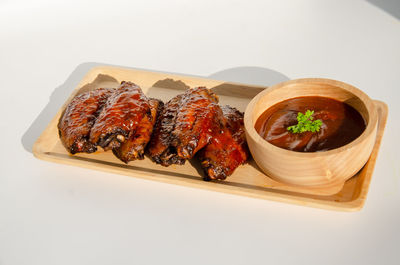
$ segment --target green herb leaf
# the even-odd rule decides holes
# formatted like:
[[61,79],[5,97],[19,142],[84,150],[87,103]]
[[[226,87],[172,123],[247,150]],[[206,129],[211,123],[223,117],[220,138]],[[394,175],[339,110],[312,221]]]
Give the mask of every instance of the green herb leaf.
[[319,120],[314,120],[313,113],[314,115],[314,111],[308,110],[307,110],[305,114],[298,112],[297,118],[298,124],[291,126],[288,127],[287,130],[293,133],[301,133],[309,131],[314,133],[319,131],[322,124],[322,121],[318,119]]

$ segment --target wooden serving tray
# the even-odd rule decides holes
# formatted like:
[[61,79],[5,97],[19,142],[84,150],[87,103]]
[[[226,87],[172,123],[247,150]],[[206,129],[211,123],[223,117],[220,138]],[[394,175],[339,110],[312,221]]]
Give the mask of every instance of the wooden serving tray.
[[237,168],[233,175],[224,181],[217,181],[207,182],[202,180],[202,171],[198,162],[194,159],[182,166],[176,165],[165,167],[155,164],[147,157],[143,160],[134,161],[124,164],[110,152],[98,151],[92,154],[82,154],[70,155],[62,145],[59,139],[57,128],[57,124],[62,111],[71,99],[76,95],[89,90],[101,87],[117,87],[122,80],[131,81],[139,85],[148,96],[161,99],[165,102],[189,87],[204,86],[211,88],[219,96],[221,105],[228,104],[244,111],[249,101],[266,87],[238,84],[201,78],[147,71],[104,66],[94,68],[89,71],[41,135],[34,144],[33,153],[36,157],[45,160],[100,170],[153,180],[252,197],[334,210],[353,211],[360,210],[364,205],[386,122],[388,110],[386,104],[379,101],[375,101],[379,114],[379,122],[376,142],[370,158],[366,165],[357,174],[342,185],[328,189],[308,188],[291,186],[277,182],[263,174],[252,159],[246,164]]

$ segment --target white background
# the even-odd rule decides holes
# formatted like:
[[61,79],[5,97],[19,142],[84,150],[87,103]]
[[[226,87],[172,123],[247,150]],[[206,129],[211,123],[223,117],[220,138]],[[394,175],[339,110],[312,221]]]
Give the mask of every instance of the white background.
[[[63,3],[52,1],[4,1],[0,3],[0,64],[1,112],[0,131],[1,138],[0,167],[0,265],[27,264],[319,264],[399,264],[400,204],[399,122],[400,112],[400,20],[366,1],[92,1],[68,1]],[[92,62],[203,76],[209,76],[226,69],[251,66],[273,70],[292,79],[303,77],[326,77],[343,81],[359,87],[371,97],[386,102],[389,107],[389,118],[366,203],[362,211],[353,213],[334,212],[165,184],[42,161],[33,157],[30,148],[35,139],[90,66]],[[232,75],[226,79],[252,81],[251,74]]]

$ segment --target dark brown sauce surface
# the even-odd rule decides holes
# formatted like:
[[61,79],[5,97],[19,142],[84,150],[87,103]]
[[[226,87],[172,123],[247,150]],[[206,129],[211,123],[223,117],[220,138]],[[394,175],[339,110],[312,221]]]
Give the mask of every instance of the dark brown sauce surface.
[[[347,104],[331,98],[308,96],[289,99],[278,103],[266,110],[256,121],[255,128],[259,135],[272,144],[285,149],[302,152],[308,152],[325,151],[340,147],[351,142],[363,133],[366,127],[366,123],[361,115],[354,108]],[[288,131],[287,127],[297,124],[297,116],[298,112],[304,113],[308,110],[314,110],[314,120],[320,119],[323,123],[318,132],[293,133]]]

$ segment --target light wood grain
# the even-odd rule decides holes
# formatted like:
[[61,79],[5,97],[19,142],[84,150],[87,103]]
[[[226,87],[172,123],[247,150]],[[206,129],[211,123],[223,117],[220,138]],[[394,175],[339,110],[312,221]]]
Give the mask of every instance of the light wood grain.
[[[358,172],[365,164],[370,156],[375,142],[378,120],[378,113],[372,100],[360,90],[348,84],[334,80],[318,78],[309,78],[288,81],[273,86],[258,94],[248,105],[245,115],[245,125],[247,141],[254,159],[259,167],[269,176],[278,181],[294,185],[325,188],[340,186],[348,179]],[[358,138],[346,145],[329,151],[305,153],[292,151],[277,147],[264,140],[255,130],[254,125],[260,115],[272,106],[284,100],[302,96],[319,96],[331,98],[347,103],[356,109],[363,117],[367,124],[365,131]]]
[[265,89],[265,87],[239,84],[234,84],[216,80],[131,69],[111,67],[106,67],[97,67],[88,72],[63,105],[34,145],[33,152],[36,157],[44,160],[104,171],[174,184],[264,199],[335,210],[359,210],[364,203],[384,127],[386,121],[387,109],[384,103],[376,102],[379,111],[380,119],[379,131],[374,150],[369,161],[362,170],[342,186],[321,189],[309,187],[297,187],[275,181],[261,171],[252,159],[248,163],[240,167],[226,181],[216,182],[206,182],[201,180],[201,169],[196,161],[180,166],[175,165],[167,168],[155,164],[147,158],[140,161],[133,161],[126,165],[114,157],[113,153],[100,151],[93,154],[85,154],[69,155],[59,140],[57,130],[57,123],[62,110],[75,95],[87,90],[103,87],[116,87],[121,80],[129,80],[139,84],[147,95],[160,98],[165,101],[177,94],[182,93],[182,89],[203,85],[214,89],[219,96],[221,104],[229,104],[238,108],[243,111],[254,96]]

